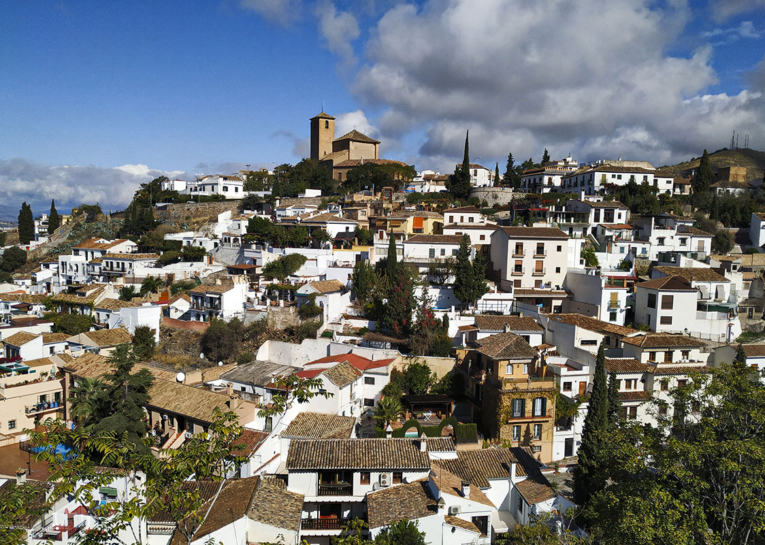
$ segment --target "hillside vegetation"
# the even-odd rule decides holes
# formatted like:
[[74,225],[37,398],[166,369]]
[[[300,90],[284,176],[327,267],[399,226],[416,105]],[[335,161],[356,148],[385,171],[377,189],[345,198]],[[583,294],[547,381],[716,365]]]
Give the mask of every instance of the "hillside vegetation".
[[[711,165],[715,171],[721,167],[736,166],[747,167],[747,181],[762,181],[765,170],[765,152],[751,149],[731,149],[724,148],[710,154]],[[680,163],[673,166],[667,166],[661,167],[661,170],[666,170],[671,172],[676,175],[688,177],[694,169],[698,168],[700,161],[700,157],[696,157],[689,161]]]

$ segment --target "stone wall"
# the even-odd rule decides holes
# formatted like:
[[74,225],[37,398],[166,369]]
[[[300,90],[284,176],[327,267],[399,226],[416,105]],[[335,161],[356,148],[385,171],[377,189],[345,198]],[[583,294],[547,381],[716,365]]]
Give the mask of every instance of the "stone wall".
[[207,218],[211,221],[216,221],[219,214],[230,210],[234,216],[238,210],[239,200],[228,200],[215,202],[184,204],[171,204],[166,207],[155,209],[155,218],[161,222],[179,225],[193,221]]
[[514,199],[514,193],[511,188],[495,187],[487,187],[483,188],[473,188],[470,192],[470,197],[477,197],[482,201],[486,201],[490,207],[495,206],[509,204]]

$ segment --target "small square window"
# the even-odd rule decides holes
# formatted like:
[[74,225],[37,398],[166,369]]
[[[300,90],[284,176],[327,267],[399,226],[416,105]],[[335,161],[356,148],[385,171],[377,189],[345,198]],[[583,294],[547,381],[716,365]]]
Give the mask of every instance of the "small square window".
[[561,272],[561,268],[560,267],[556,267],[555,270],[556,273],[560,273]]
[[401,472],[393,472],[393,476],[392,478],[393,484],[401,484],[403,479],[403,473]]
[[364,379],[364,383],[367,385],[374,385],[375,383],[375,378],[373,377],[365,377]]
[[570,382],[567,382],[563,383],[563,391],[572,391],[572,383]]
[[557,245],[557,252],[561,252],[562,251],[562,247],[561,245]]
[[369,485],[371,482],[371,477],[370,472],[361,472],[360,475],[360,484],[365,485]]
[[15,429],[16,427],[16,420],[9,420],[8,423],[8,429]]

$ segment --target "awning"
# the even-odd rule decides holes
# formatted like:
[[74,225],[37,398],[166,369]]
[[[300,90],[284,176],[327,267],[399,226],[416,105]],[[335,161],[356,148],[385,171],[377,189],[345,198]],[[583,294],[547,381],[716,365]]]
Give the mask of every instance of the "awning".
[[101,494],[107,496],[112,497],[116,497],[117,495],[117,489],[113,487],[101,487],[99,491]]
[[506,533],[515,528],[517,523],[510,511],[500,510],[496,510],[492,512],[491,519],[491,523],[495,533]]

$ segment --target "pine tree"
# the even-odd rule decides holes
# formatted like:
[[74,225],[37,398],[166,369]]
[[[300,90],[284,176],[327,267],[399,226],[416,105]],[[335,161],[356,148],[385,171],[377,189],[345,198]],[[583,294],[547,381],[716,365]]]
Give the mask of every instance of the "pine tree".
[[495,176],[494,180],[495,180],[494,184],[495,186],[499,186],[500,182],[500,176],[499,174],[498,161],[495,165]]
[[550,156],[548,151],[547,148],[545,148],[542,159],[540,165],[544,165],[546,163],[550,162]]
[[31,207],[24,201],[18,216],[18,226],[19,240],[20,244],[25,245],[29,244],[35,237],[35,230],[34,219]]
[[608,379],[608,420],[609,428],[613,429],[617,426],[619,421],[621,404],[619,396],[619,382],[616,376],[616,372],[610,372]]
[[514,187],[514,182],[516,173],[515,172],[514,158],[512,153],[508,153],[508,155],[505,172],[503,176],[502,182],[504,186]]
[[607,447],[605,435],[608,428],[608,389],[605,365],[605,348],[602,342],[597,355],[592,392],[582,434],[582,440],[578,453],[578,464],[574,477],[574,490],[575,500],[578,505],[583,506],[588,503],[592,495],[604,489],[607,480],[602,467],[602,459]]
[[51,200],[51,207],[49,215],[48,226],[48,232],[51,236],[60,226],[60,218],[56,209],[55,204],[55,200]]
[[464,305],[468,305],[473,302],[474,284],[474,271],[470,259],[470,240],[467,234],[463,234],[458,252],[456,257],[455,272],[455,280],[453,288],[453,292],[456,298]]

